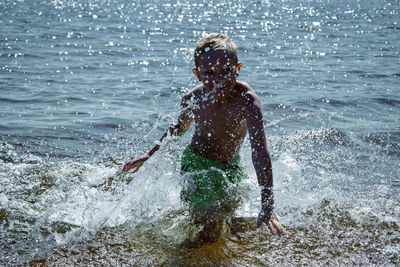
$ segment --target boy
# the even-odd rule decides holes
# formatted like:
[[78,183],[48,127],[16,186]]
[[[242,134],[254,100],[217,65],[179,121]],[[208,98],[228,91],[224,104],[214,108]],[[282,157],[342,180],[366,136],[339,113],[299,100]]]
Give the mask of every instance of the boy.
[[[284,235],[284,229],[273,210],[273,181],[271,161],[267,146],[263,124],[261,106],[258,98],[252,88],[247,84],[236,80],[242,66],[237,57],[237,47],[228,36],[221,34],[211,34],[199,40],[196,46],[194,58],[196,68],[192,71],[202,83],[183,96],[181,104],[181,111],[176,125],[171,125],[159,141],[160,144],[169,133],[174,136],[182,136],[195,121],[195,130],[192,140],[183,153],[181,161],[181,168],[182,174],[188,173],[187,181],[181,193],[182,200],[187,203],[195,216],[195,222],[205,225],[199,237],[204,241],[214,241],[219,238],[219,234],[214,232],[216,227],[220,230],[218,216],[214,216],[217,211],[225,210],[232,211],[235,206],[231,204],[236,186],[243,177],[244,173],[240,165],[239,150],[248,130],[251,144],[253,163],[261,190],[261,210],[256,224],[260,227],[264,221],[273,234]],[[159,149],[160,145],[156,144],[148,153],[126,163],[122,171],[126,172],[132,169],[135,173],[150,156]]]

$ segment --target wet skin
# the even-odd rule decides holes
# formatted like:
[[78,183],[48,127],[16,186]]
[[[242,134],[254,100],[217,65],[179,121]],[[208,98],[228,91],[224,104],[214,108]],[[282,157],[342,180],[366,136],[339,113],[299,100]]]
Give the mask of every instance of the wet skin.
[[[261,105],[258,98],[252,88],[247,84],[236,80],[242,64],[234,62],[233,58],[227,51],[217,50],[203,53],[198,60],[198,66],[192,70],[202,84],[196,87],[183,96],[181,104],[181,112],[176,125],[171,126],[161,138],[160,143],[168,134],[182,136],[195,121],[195,130],[191,144],[192,152],[215,161],[228,162],[236,158],[247,132],[249,132],[250,141],[252,150],[252,158],[261,190],[262,209],[258,218],[258,227],[265,223],[273,234],[283,235],[285,231],[276,214],[272,212],[273,202],[273,193],[272,189],[273,183],[271,159],[267,147],[262,117]],[[135,173],[142,165],[161,146],[157,144],[146,154],[125,164],[123,171],[128,171],[132,169]]]
[[[247,101],[245,96],[249,91],[249,87],[245,84],[235,81],[242,64],[235,64],[229,55],[224,51],[206,52],[200,59],[200,63],[197,69],[192,70],[203,84],[194,89],[184,96],[182,105],[187,111],[192,113],[192,116],[196,124],[195,132],[192,139],[191,148],[194,153],[216,161],[227,162],[232,160],[237,157],[242,143],[246,135],[247,129],[247,124],[246,117],[249,115],[244,107]],[[193,105],[191,108],[189,102],[192,101]],[[190,114],[183,114],[183,116],[191,116]]]

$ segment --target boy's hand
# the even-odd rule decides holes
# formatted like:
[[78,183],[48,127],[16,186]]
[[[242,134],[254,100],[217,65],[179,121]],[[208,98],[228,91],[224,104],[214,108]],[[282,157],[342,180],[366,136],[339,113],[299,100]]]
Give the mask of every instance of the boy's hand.
[[148,155],[145,155],[130,161],[125,164],[122,170],[123,172],[127,172],[132,169],[133,169],[132,173],[134,173],[138,171],[139,169],[143,164],[149,157]]
[[276,213],[272,213],[272,215],[269,214],[271,213],[264,213],[262,210],[259,215],[257,221],[257,227],[261,227],[263,222],[267,225],[272,234],[277,235],[285,235],[285,230],[284,228],[279,221],[279,219]]

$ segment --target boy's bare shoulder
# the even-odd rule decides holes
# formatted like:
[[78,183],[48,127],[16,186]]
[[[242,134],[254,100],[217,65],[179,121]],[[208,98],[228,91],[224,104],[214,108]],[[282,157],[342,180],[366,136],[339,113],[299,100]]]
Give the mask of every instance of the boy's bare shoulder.
[[200,85],[195,87],[183,95],[181,101],[181,106],[187,108],[192,106],[192,105],[195,101],[196,95],[197,97],[200,93],[202,86]]
[[195,87],[183,95],[182,100],[183,102],[187,102],[188,101],[193,100],[193,97],[198,96],[201,92],[202,87],[204,87],[201,85],[199,85]]
[[238,81],[237,82],[237,88],[240,93],[241,96],[243,96],[244,104],[249,105],[259,105],[260,102],[258,97],[255,92],[251,87],[250,85],[244,82]]
[[254,91],[248,83],[240,81],[237,81],[236,83],[236,87],[240,92],[245,93],[254,93]]

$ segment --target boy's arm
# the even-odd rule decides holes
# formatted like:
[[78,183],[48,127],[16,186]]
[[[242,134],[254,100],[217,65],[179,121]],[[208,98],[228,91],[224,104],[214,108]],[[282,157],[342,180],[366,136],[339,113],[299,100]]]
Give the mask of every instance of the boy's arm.
[[178,119],[177,123],[175,125],[171,125],[159,140],[155,146],[147,153],[141,156],[126,163],[121,171],[126,172],[133,169],[133,173],[137,172],[144,162],[158,150],[159,150],[161,143],[168,134],[172,136],[180,136],[184,134],[190,127],[194,120],[192,113],[192,111],[189,107],[188,103],[190,100],[190,95],[185,95],[182,100],[181,105],[181,112]]
[[267,224],[272,233],[281,235],[284,234],[284,228],[280,223],[276,213],[273,213],[274,200],[273,191],[273,184],[272,165],[270,156],[266,142],[266,138],[263,123],[261,105],[257,96],[252,92],[247,94],[247,106],[248,110],[247,123],[251,146],[253,163],[261,190],[261,211],[258,217],[257,223],[258,227],[262,225],[263,222]]

